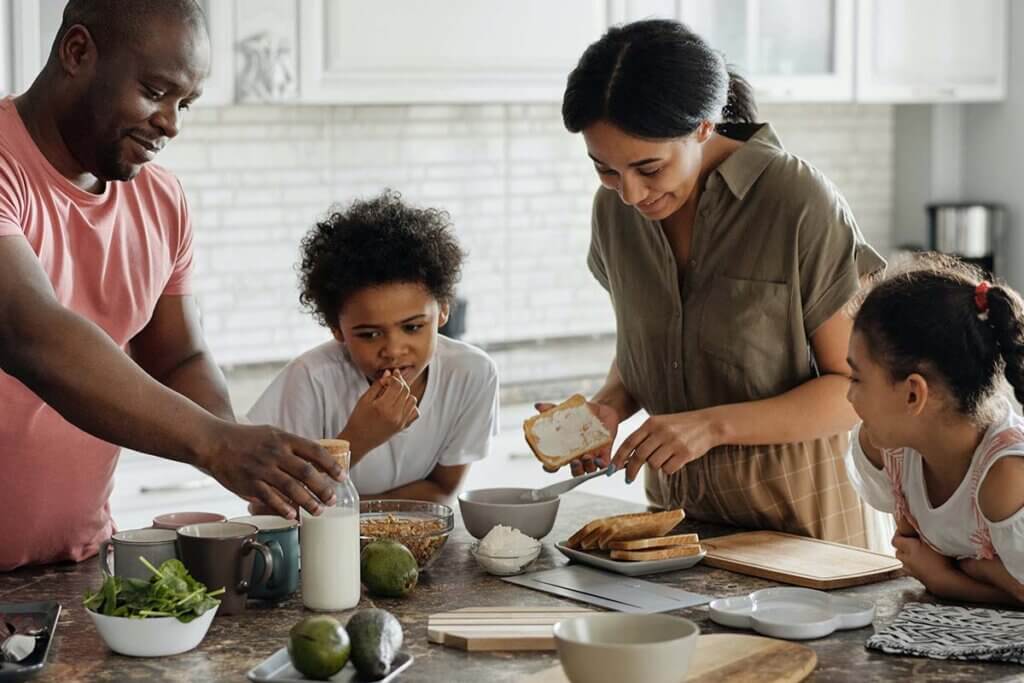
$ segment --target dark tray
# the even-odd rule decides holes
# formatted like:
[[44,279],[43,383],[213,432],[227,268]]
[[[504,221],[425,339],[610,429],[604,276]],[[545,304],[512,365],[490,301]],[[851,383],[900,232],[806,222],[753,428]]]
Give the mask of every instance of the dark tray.
[[10,683],[27,680],[38,674],[45,665],[61,611],[61,605],[54,601],[44,601],[40,602],[0,602],[0,620],[4,620],[14,625],[18,633],[42,627],[46,628],[45,634],[38,637],[35,648],[27,658],[18,663],[0,662],[0,683]]

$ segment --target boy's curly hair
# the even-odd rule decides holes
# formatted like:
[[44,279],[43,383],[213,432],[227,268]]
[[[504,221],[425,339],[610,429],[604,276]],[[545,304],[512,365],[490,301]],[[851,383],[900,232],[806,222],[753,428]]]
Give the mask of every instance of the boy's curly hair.
[[441,303],[451,303],[465,256],[453,233],[448,213],[437,209],[412,207],[403,202],[399,192],[387,190],[372,199],[357,199],[345,208],[333,207],[326,218],[309,231],[301,241],[300,284],[300,303],[321,324],[332,329],[337,327],[337,316],[348,298],[361,289],[393,283],[420,283]]

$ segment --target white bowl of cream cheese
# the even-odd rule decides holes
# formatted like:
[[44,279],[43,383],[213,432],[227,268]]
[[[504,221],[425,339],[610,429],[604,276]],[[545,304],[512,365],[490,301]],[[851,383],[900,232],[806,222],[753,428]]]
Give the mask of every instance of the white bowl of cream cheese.
[[521,573],[536,560],[540,553],[542,546],[540,542],[516,529],[501,525],[497,525],[478,543],[471,548],[471,552],[482,568],[489,573],[499,576],[508,576]]

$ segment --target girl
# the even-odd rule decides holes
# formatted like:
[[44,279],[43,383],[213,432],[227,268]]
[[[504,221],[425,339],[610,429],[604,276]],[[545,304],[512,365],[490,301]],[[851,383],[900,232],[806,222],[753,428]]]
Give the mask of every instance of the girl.
[[1024,400],[1024,309],[1020,296],[1008,287],[983,281],[979,271],[952,258],[932,254],[914,258],[909,267],[883,280],[868,293],[856,315],[848,361],[853,371],[848,397],[863,422],[855,431],[848,463],[852,481],[868,505],[896,515],[897,531],[892,543],[908,571],[938,597],[974,602],[1019,603],[1024,599],[1024,458],[1024,422],[1000,394],[1001,374],[1009,380],[1018,401]]
[[[860,278],[885,264],[864,241],[843,196],[819,171],[785,150],[770,124],[759,122],[748,84],[728,71],[721,55],[678,21],[650,20],[615,28],[586,50],[569,78],[563,101],[563,118],[568,131],[581,133],[601,185],[594,199],[588,266],[599,284],[609,292],[617,320],[617,349],[606,383],[592,399],[592,407],[612,431],[641,408],[652,416],[622,444],[611,463],[633,479],[646,463],[648,498],[658,507],[684,507],[689,517],[753,528],[775,529],[858,545],[866,544],[862,506],[847,479],[843,458],[856,415],[844,398],[847,386],[846,354],[852,322],[843,309],[859,287]],[[594,470],[594,458],[606,461],[610,451],[591,454],[581,469]]]

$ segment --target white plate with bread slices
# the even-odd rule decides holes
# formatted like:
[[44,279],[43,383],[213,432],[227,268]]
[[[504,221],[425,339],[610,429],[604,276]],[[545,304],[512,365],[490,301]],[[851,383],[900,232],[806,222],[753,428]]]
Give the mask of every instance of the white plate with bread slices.
[[624,575],[635,576],[686,569],[700,562],[706,554],[697,534],[669,534],[684,518],[684,512],[678,509],[659,512],[637,513],[600,518],[586,524],[566,541],[555,545],[558,550],[572,560]]

